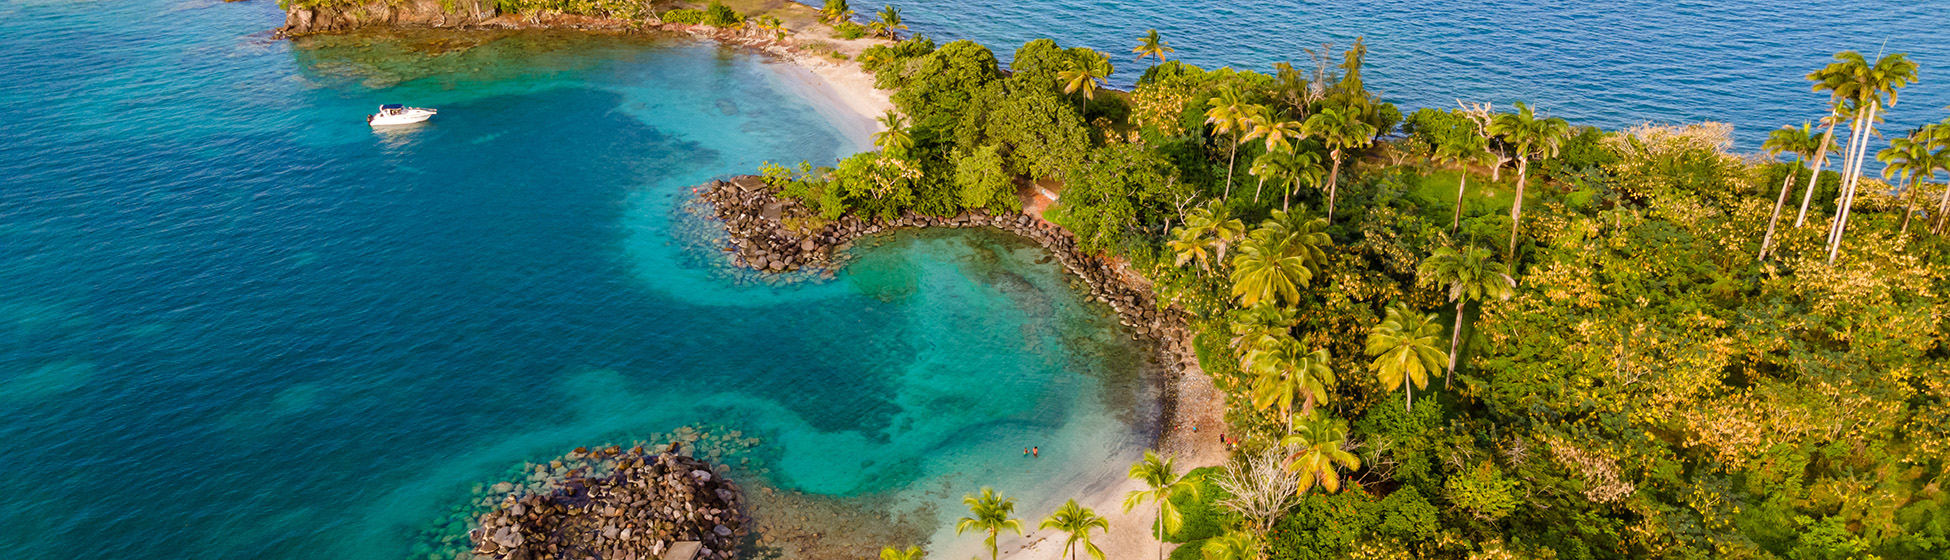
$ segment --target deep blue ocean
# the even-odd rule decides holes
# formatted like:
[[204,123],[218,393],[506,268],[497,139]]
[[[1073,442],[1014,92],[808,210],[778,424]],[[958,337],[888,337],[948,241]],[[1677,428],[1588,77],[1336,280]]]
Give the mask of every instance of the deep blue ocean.
[[[891,507],[957,506],[960,494],[987,483],[1024,498],[1020,512],[1045,512],[1079,484],[1118,474],[1156,430],[1144,359],[1103,307],[1080,295],[1041,250],[1002,236],[963,233],[909,234],[861,251],[858,263],[831,283],[793,287],[735,284],[716,274],[683,207],[690,185],[773,161],[831,161],[859,146],[793,89],[794,73],[754,55],[679,38],[565,34],[357,36],[295,43],[268,36],[283,17],[273,2],[0,0],[0,541],[11,558],[407,558],[424,529],[510,469],[585,445],[655,438],[681,426],[737,431],[760,440],[752,465],[779,486],[822,496],[885,496]],[[1006,47],[1038,35],[1121,53],[1155,25],[1188,61],[1262,68],[1316,43],[1368,36],[1370,85],[1405,106],[1526,99],[1580,123],[1607,126],[1706,119],[1734,121],[1749,144],[1770,127],[1815,116],[1821,103],[1798,78],[1838,48],[1909,50],[1924,66],[1924,83],[1905,92],[1892,124],[1941,118],[1942,3],[1787,6],[1753,3],[1323,4],[1170,2],[1151,4],[1052,2],[903,3],[916,30]],[[361,118],[388,101],[440,108],[434,122],[378,133]],[[1043,460],[1021,460],[1025,445],[1040,445]]]
[[1922,66],[1922,82],[1903,91],[1882,128],[1897,132],[1950,115],[1950,1],[1781,2],[1730,0],[1511,1],[1507,0],[1247,0],[1227,1],[987,0],[855,2],[855,9],[867,15],[885,2],[901,8],[910,28],[941,40],[971,39],[993,48],[1004,61],[1025,41],[1049,37],[1066,46],[1087,46],[1110,54],[1117,70],[1110,81],[1129,86],[1152,61],[1136,62],[1130,52],[1149,29],[1158,29],[1179,59],[1207,68],[1225,66],[1271,73],[1274,62],[1291,61],[1298,68],[1312,68],[1307,50],[1332,42],[1335,56],[1361,36],[1369,50],[1362,76],[1368,88],[1408,110],[1420,107],[1455,108],[1458,100],[1493,103],[1506,111],[1518,99],[1576,124],[1615,130],[1644,123],[1728,122],[1734,124],[1738,149],[1757,152],[1768,130],[1825,116],[1827,95],[1812,93],[1804,76],[1828,63],[1841,50],[1906,52]]

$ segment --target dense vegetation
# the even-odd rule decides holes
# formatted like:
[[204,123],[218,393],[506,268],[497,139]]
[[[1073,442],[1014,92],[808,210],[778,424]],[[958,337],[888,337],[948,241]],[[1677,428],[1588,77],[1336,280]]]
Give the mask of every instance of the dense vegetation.
[[[1164,541],[1185,542],[1173,558],[1940,558],[1950,553],[1950,498],[1941,489],[1950,434],[1950,354],[1943,345],[1950,308],[1941,210],[1915,218],[1943,188],[1926,182],[1943,168],[1950,126],[1917,130],[1878,155],[1910,188],[1893,197],[1886,183],[1860,176],[1876,113],[1915,71],[1850,55],[1810,77],[1838,106],[1823,124],[1850,123],[1842,173],[1824,170],[1829,141],[1810,124],[1770,139],[1769,152],[1797,156],[1794,165],[1730,153],[1730,128],[1709,124],[1610,131],[1574,126],[1521,104],[1501,113],[1486,104],[1401,113],[1362,87],[1362,45],[1267,74],[1162,61],[1170,50],[1153,34],[1135,52],[1155,58],[1129,93],[1100,88],[1115,67],[1105,54],[1040,39],[1020,47],[1005,73],[990,50],[963,40],[940,46],[923,37],[872,48],[860,58],[899,107],[871,151],[826,168],[767,166],[771,184],[834,217],[1019,210],[1019,193],[1042,188],[1061,192],[1044,217],[1070,229],[1087,251],[1129,262],[1155,280],[1162,300],[1191,316],[1201,365],[1229,395],[1232,432],[1246,435],[1231,465],[1181,476],[1160,456],[1132,468],[1154,491],[1125,505],[1158,509]],[[1006,499],[971,495],[968,529],[1011,531]],[[1081,531],[1078,550],[1088,550],[1088,509],[1049,522]],[[1790,225],[1791,197],[1808,202]]]

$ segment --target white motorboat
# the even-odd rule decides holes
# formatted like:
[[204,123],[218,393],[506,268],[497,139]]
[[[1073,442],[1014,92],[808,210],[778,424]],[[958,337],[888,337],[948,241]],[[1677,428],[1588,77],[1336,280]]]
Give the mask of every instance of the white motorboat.
[[413,107],[406,107],[400,104],[386,104],[379,107],[379,112],[368,117],[368,121],[371,126],[384,126],[408,124],[422,122],[437,114],[437,110],[433,109]]

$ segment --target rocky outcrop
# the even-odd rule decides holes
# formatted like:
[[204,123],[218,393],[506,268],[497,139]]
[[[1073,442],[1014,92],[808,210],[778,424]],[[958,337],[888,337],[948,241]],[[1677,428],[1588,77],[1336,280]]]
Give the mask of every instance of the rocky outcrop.
[[552,481],[539,492],[522,492],[523,487],[503,481],[492,490],[506,493],[498,508],[478,518],[478,526],[468,533],[475,555],[504,560],[609,558],[616,559],[654,559],[682,541],[697,541],[703,545],[697,558],[719,560],[736,558],[736,545],[748,532],[741,488],[726,478],[724,468],[670,451],[646,453],[641,445],[627,450],[616,446],[593,450],[579,449],[540,468],[557,469],[568,467],[565,477]]
[[309,7],[293,6],[287,10],[286,23],[276,31],[280,36],[293,36],[317,33],[340,32],[369,27],[486,28],[506,29],[527,28],[568,28],[602,30],[629,30],[636,22],[613,19],[561,14],[523,16],[499,13],[491,0],[366,0],[368,1]]
[[[1157,341],[1166,363],[1174,364],[1173,374],[1197,365],[1185,319],[1176,309],[1158,305],[1146,279],[1124,270],[1116,262],[1080,253],[1069,231],[1023,213],[966,213],[948,218],[908,213],[892,220],[864,219],[850,215],[831,221],[816,220],[812,211],[795,199],[779,198],[760,176],[745,175],[708,183],[696,189],[725,227],[731,244],[726,250],[735,265],[768,272],[812,271],[828,277],[846,262],[845,252],[860,238],[907,228],[940,227],[956,228],[987,227],[1019,235],[1045,247],[1086,286],[1092,296],[1112,307],[1135,336]],[[824,222],[815,228],[803,225]]]

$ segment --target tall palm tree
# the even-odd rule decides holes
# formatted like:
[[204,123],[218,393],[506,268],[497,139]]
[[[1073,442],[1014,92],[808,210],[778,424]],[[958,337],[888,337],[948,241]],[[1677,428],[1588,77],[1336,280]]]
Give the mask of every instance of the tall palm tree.
[[1016,503],[1013,498],[1005,499],[996,493],[993,488],[983,487],[979,496],[971,494],[964,497],[964,502],[971,512],[971,516],[960,518],[956,525],[956,534],[959,535],[969,530],[979,530],[987,534],[984,542],[991,554],[992,560],[998,557],[997,540],[999,533],[1004,530],[1010,530],[1022,535],[1022,520],[1011,518]]
[[1916,197],[1914,193],[1917,187],[1915,179],[1919,176],[1927,177],[1942,165],[1938,155],[1929,150],[1929,138],[1921,135],[1919,130],[1906,137],[1891,139],[1890,146],[1876,153],[1876,160],[1885,164],[1882,176],[1886,179],[1901,177],[1898,186],[1906,201],[1903,221],[1899,234],[1906,234],[1915,209]]
[[1234,336],[1229,342],[1230,347],[1243,355],[1264,344],[1267,338],[1290,338],[1290,330],[1297,322],[1297,313],[1293,308],[1283,307],[1268,300],[1252,307],[1236,311],[1228,325]]
[[1086,553],[1095,560],[1105,560],[1105,553],[1090,540],[1090,532],[1094,530],[1109,531],[1109,521],[1098,515],[1089,508],[1081,507],[1073,498],[1055,511],[1039,525],[1039,529],[1053,529],[1067,533],[1065,548],[1071,560],[1076,558],[1076,545],[1081,543]]
[[1318,349],[1308,352],[1296,341],[1289,337],[1264,338],[1242,359],[1246,370],[1256,375],[1251,388],[1252,403],[1258,411],[1276,407],[1284,417],[1288,433],[1293,432],[1296,396],[1300,398],[1299,414],[1312,413],[1316,404],[1327,399],[1329,391],[1337,381],[1327,349]]
[[1294,450],[1287,466],[1289,471],[1303,474],[1298,492],[1304,494],[1317,484],[1328,493],[1337,492],[1342,488],[1338,468],[1359,469],[1361,462],[1359,458],[1344,449],[1348,432],[1345,422],[1325,416],[1315,410],[1300,426],[1295,433],[1284,438],[1281,445]]
[[821,21],[830,24],[836,24],[850,20],[855,14],[847,0],[825,0],[821,10]]
[[1472,300],[1480,301],[1490,298],[1507,300],[1513,295],[1515,283],[1505,264],[1492,261],[1494,255],[1490,250],[1478,247],[1470,247],[1462,251],[1442,246],[1418,266],[1418,283],[1426,287],[1446,287],[1450,300],[1456,303],[1456,315],[1449,354],[1448,372],[1445,376],[1445,388],[1450,387],[1450,379],[1457,367],[1459,356],[1459,339],[1466,302]]
[[1498,114],[1493,119],[1490,130],[1516,149],[1519,166],[1518,182],[1512,209],[1512,225],[1508,253],[1509,260],[1514,264],[1514,252],[1524,196],[1527,184],[1527,165],[1532,158],[1553,158],[1558,152],[1561,142],[1572,134],[1568,122],[1560,118],[1538,118],[1532,108],[1522,102],[1515,102],[1518,112]]
[[1799,128],[1789,125],[1772,131],[1762,145],[1763,150],[1770,156],[1777,157],[1782,154],[1791,154],[1797,159],[1789,169],[1769,221],[1768,229],[1759,252],[1759,259],[1764,260],[1771,249],[1776,226],[1796,176],[1795,172],[1817,151],[1825,152],[1825,148],[1817,146],[1819,141],[1813,132],[1813,124],[1805,123]]
[[1087,102],[1094,99],[1094,92],[1098,90],[1102,83],[1114,70],[1106,55],[1092,51],[1080,61],[1074,58],[1068,60],[1066,69],[1059,73],[1059,78],[1067,83],[1062,91],[1066,94],[1073,94],[1081,91],[1083,95],[1080,105],[1080,113],[1087,111]]
[[1804,195],[1794,227],[1799,229],[1804,225],[1813,194],[1822,170],[1825,169],[1828,151],[1838,149],[1833,140],[1835,127],[1844,120],[1845,113],[1840,105],[1836,105],[1829,116],[1822,119],[1825,131],[1815,146],[1816,152],[1809,164],[1810,176],[1804,191]]
[[1407,384],[1407,408],[1412,410],[1412,392],[1414,388],[1426,388],[1428,372],[1439,369],[1448,358],[1437,346],[1440,326],[1434,322],[1434,314],[1422,314],[1398,303],[1387,308],[1385,319],[1372,330],[1366,342],[1366,354],[1376,357],[1369,365],[1384,387],[1390,390]]
[[1165,41],[1161,40],[1160,35],[1156,29],[1151,29],[1139,45],[1131,51],[1137,54],[1137,60],[1142,60],[1147,57],[1153,57],[1158,62],[1164,62],[1167,54],[1175,52]]
[[[1303,182],[1318,184],[1325,171],[1319,164],[1319,156],[1311,152],[1297,152],[1290,147],[1286,147],[1269,151],[1255,158],[1248,172],[1260,178],[1262,186],[1268,180],[1287,185],[1283,190],[1282,211],[1290,211],[1290,199]],[[1260,197],[1256,189],[1255,202]]]
[[1917,80],[1917,65],[1904,54],[1898,53],[1880,57],[1872,65],[1860,53],[1845,51],[1835,55],[1836,62],[1806,76],[1817,83],[1812,87],[1816,91],[1829,90],[1833,100],[1854,100],[1857,111],[1844,174],[1841,201],[1830,234],[1828,263],[1833,264],[1843,240],[1868,146],[1885,94],[1889,97],[1886,105],[1893,106],[1897,101],[1897,90]]
[[882,37],[892,40],[899,40],[899,31],[909,29],[903,23],[900,9],[891,5],[886,5],[878,14],[879,20],[872,22],[870,28],[875,36]]
[[[1925,173],[1926,177],[1934,176],[1937,171],[1950,171],[1950,118],[1946,118],[1943,122],[1924,125],[1923,129],[1923,135],[1929,138],[1929,148],[1936,151],[1942,165],[1936,169]],[[1939,202],[1935,224],[1932,229],[1932,233],[1942,235],[1946,222],[1946,212],[1950,212],[1950,185],[1946,185]]]
[[1487,148],[1487,139],[1477,135],[1459,135],[1434,147],[1434,155],[1437,161],[1456,164],[1459,168],[1459,183],[1451,230],[1452,235],[1459,227],[1460,219],[1464,204],[1464,194],[1471,164],[1478,163],[1491,156]]
[[1267,152],[1283,149],[1292,150],[1291,142],[1305,137],[1300,122],[1281,119],[1269,109],[1261,105],[1252,105],[1245,126],[1248,132],[1239,140],[1243,142],[1264,139]]
[[879,555],[880,560],[922,560],[923,556],[923,551],[918,545],[902,550],[891,547],[883,547]]
[[1244,132],[1246,121],[1250,116],[1249,105],[1242,101],[1236,89],[1229,87],[1221,90],[1218,96],[1209,101],[1210,106],[1206,112],[1207,123],[1213,126],[1214,135],[1234,134],[1235,138],[1230,148],[1226,186],[1224,196],[1229,199],[1230,188],[1232,183],[1233,171],[1236,165],[1236,153],[1240,137]]
[[1256,560],[1259,556],[1259,544],[1253,535],[1245,531],[1233,531],[1226,534],[1206,540],[1200,549],[1201,557],[1205,560]]
[[1130,479],[1139,480],[1147,489],[1128,493],[1123,503],[1123,511],[1129,512],[1147,501],[1153,502],[1157,508],[1156,538],[1159,544],[1158,555],[1160,560],[1164,559],[1163,544],[1164,532],[1176,532],[1182,523],[1182,515],[1172,500],[1175,496],[1188,495],[1196,499],[1200,494],[1198,485],[1175,471],[1172,456],[1160,456],[1155,450],[1147,450],[1142,460],[1131,467],[1128,474]]
[[913,140],[911,135],[905,127],[905,123],[902,117],[896,112],[889,110],[877,120],[884,130],[872,134],[872,140],[873,144],[889,155],[899,159],[904,159],[913,145]]
[[1327,220],[1331,224],[1337,198],[1337,187],[1338,173],[1349,149],[1369,146],[1377,132],[1376,128],[1362,119],[1359,111],[1351,108],[1326,107],[1316,112],[1302,125],[1305,135],[1321,139],[1329,148],[1332,167],[1328,177],[1329,193]]

